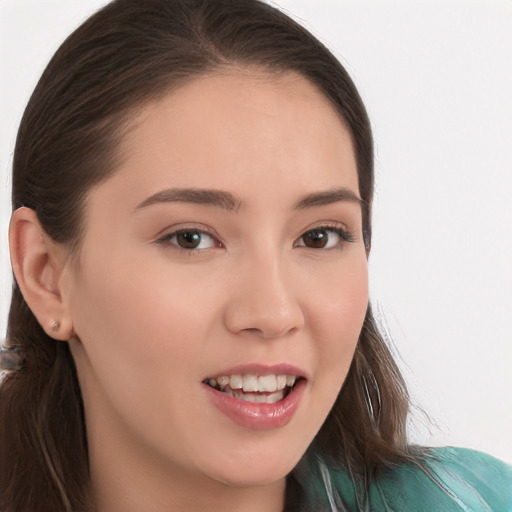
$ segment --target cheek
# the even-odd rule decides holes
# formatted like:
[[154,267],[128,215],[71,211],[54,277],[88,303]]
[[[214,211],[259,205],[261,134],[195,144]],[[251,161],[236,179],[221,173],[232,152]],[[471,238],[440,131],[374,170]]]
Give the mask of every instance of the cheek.
[[[109,336],[111,343],[122,343],[124,347],[131,340],[138,338],[137,343],[150,348],[152,342],[164,338],[169,344],[175,337],[171,334],[176,330],[186,338],[190,328],[199,324],[194,320],[205,317],[200,304],[208,299],[208,289],[199,290],[197,286],[187,286],[187,280],[180,277],[180,272],[172,272],[167,264],[151,263],[135,258],[130,259],[111,256],[116,265],[91,265],[82,272],[82,281],[74,284],[78,294],[74,309],[75,318],[85,320],[81,326],[84,330],[93,328]],[[186,307],[194,303],[194,308]]]
[[358,337],[366,311],[369,299],[368,286],[368,272],[366,258],[359,257],[347,262],[346,267],[340,270],[325,273],[321,276],[316,276],[315,282],[317,293],[310,296],[310,306],[315,310],[322,327],[328,332],[327,339],[343,339],[348,340]]
[[347,375],[360,334],[368,306],[368,278],[366,257],[350,267],[350,272],[333,274],[325,284],[324,289],[323,299],[316,298],[315,308],[318,312],[316,325],[316,334],[320,372],[319,377],[329,390],[324,397],[330,396],[329,400],[334,401]]
[[168,268],[164,271],[153,264],[150,268],[142,262],[117,260],[117,266],[94,267],[94,272],[83,271],[84,279],[74,287],[78,291],[73,304],[75,329],[83,344],[83,351],[102,386],[110,393],[116,393],[119,388],[141,395],[143,390],[154,394],[154,388],[169,386],[169,376],[175,374],[177,380],[185,368],[190,368],[199,357],[210,321],[208,305],[211,301],[206,290],[199,294],[197,289],[188,287],[170,274]]
[[[135,260],[124,262],[118,258],[118,265],[101,268],[97,264],[93,273],[81,272],[88,279],[76,284],[77,293],[74,304],[75,328],[82,345],[74,352],[91,430],[102,430],[107,423],[114,429],[127,428],[139,439],[145,439],[157,446],[164,446],[174,453],[187,452],[180,447],[191,424],[197,423],[193,410],[183,420],[176,421],[176,411],[183,410],[184,404],[196,402],[195,389],[190,383],[199,384],[204,377],[203,360],[209,330],[214,314],[211,309],[214,299],[208,288],[186,286],[187,280],[171,274],[167,265],[164,270],[156,264],[148,267]],[[172,433],[176,434],[177,442],[173,441]]]

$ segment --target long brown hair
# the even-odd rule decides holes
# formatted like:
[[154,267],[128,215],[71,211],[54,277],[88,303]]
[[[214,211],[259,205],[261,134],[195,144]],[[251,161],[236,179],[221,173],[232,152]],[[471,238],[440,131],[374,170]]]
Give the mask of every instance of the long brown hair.
[[[53,240],[79,251],[84,202],[89,189],[115,173],[122,157],[117,150],[130,119],[139,108],[192,79],[220,69],[255,67],[273,73],[296,71],[312,82],[331,102],[352,135],[358,170],[359,190],[363,203],[363,233],[368,253],[371,239],[371,209],[373,190],[373,146],[370,125],[361,98],[344,68],[317,39],[281,12],[257,0],[115,0],[87,20],[60,47],[45,70],[29,102],[20,125],[13,162],[13,208],[24,206],[34,209],[43,228]],[[22,352],[24,368],[8,377],[0,389],[0,508],[3,512],[26,511],[77,511],[89,509],[87,441],[80,390],[74,366],[67,344],[48,337],[32,314],[15,283],[8,323],[7,342]],[[358,477],[366,478],[387,465],[413,459],[406,441],[405,425],[409,402],[404,382],[368,308],[351,369],[331,413],[307,452],[346,469]]]

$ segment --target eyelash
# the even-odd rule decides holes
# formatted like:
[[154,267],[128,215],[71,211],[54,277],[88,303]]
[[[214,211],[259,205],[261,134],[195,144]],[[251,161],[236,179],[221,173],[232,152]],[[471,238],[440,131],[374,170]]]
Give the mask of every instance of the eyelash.
[[[354,238],[350,232],[341,228],[337,225],[322,225],[305,231],[294,243],[292,247],[302,247],[307,249],[320,250],[326,250],[339,249],[343,248],[345,244],[354,242]],[[211,238],[213,243],[218,245],[217,249],[224,247],[215,235],[205,230],[196,228],[183,228],[167,234],[156,240],[156,243],[162,245],[170,245],[174,248],[185,252],[191,254],[213,248],[211,247],[202,248],[194,247],[187,248],[180,246],[177,242],[177,238],[181,235],[199,235],[201,238],[200,245],[204,236]],[[299,241],[304,241],[304,237],[315,232],[320,233],[325,232],[336,235],[341,239],[332,247],[312,247],[308,246],[304,243],[298,244]],[[330,242],[328,238],[327,245]],[[172,239],[176,239],[175,243]]]

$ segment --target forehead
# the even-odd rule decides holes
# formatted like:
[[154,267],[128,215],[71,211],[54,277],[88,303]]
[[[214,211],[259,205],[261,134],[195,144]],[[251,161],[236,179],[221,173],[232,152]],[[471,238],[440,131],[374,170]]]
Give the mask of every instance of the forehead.
[[123,156],[123,163],[114,179],[133,185],[137,181],[136,193],[149,195],[168,186],[236,189],[237,195],[254,196],[260,190],[266,194],[264,182],[270,180],[274,189],[298,196],[313,190],[347,187],[358,193],[357,171],[351,137],[342,119],[324,94],[301,75],[290,72],[275,74],[244,70],[220,73],[195,79],[146,106],[137,116],[121,144],[120,151]]

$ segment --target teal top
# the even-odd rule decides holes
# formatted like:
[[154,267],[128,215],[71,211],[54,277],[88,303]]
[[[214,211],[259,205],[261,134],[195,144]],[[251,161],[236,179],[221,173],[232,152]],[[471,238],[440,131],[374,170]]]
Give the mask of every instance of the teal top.
[[355,482],[346,471],[329,469],[319,461],[319,485],[306,485],[306,493],[311,499],[308,504],[304,503],[300,510],[320,512],[499,512],[512,512],[512,467],[486,454],[468,449],[454,448],[438,448],[432,450],[431,455],[423,460],[421,468],[411,464],[403,464],[387,470],[367,488]]

